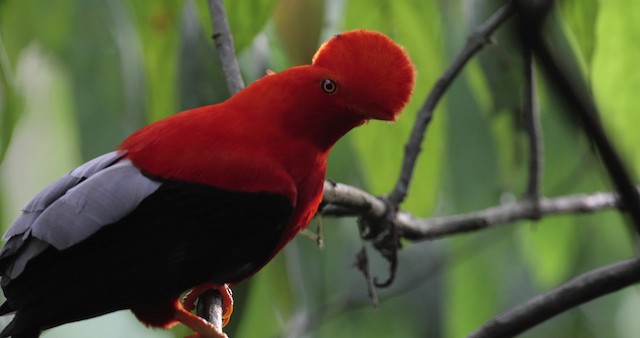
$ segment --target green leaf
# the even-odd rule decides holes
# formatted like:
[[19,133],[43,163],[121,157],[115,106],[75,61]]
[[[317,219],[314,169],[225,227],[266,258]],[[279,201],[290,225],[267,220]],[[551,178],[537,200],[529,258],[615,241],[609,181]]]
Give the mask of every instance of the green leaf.
[[497,314],[501,307],[512,302],[511,297],[513,293],[504,290],[512,291],[521,287],[518,281],[524,278],[522,272],[518,267],[519,256],[512,254],[515,248],[510,240],[513,229],[502,229],[498,231],[487,231],[469,236],[457,237],[448,242],[449,246],[448,265],[444,275],[445,292],[443,308],[446,312],[443,319],[444,337],[464,337],[486,321]]
[[19,94],[14,71],[7,54],[1,35],[0,36],[0,163],[2,163],[4,156],[6,150],[12,137],[14,128],[19,118],[23,105],[22,98]]
[[[236,52],[239,53],[251,44],[256,35],[261,31],[270,17],[277,2],[276,0],[233,0],[224,2],[226,12],[231,32],[233,35]],[[203,29],[209,37],[213,28],[210,16],[210,12],[206,1],[197,1],[196,3]]]
[[198,25],[196,11],[191,2],[187,2],[182,16],[180,20],[180,39],[178,61],[178,76],[177,80],[178,106],[180,110],[189,109],[223,101],[230,97],[219,59],[214,48]]
[[553,287],[566,280],[575,270],[576,257],[579,252],[579,227],[574,216],[570,215],[562,217],[548,217],[536,223],[520,222],[517,226],[520,231],[521,247],[533,278],[541,290]]
[[256,35],[260,32],[271,15],[274,8],[277,2],[276,0],[234,0],[230,1],[225,1],[225,4],[230,27],[233,34],[236,48],[238,52],[250,45]]
[[74,98],[74,103],[81,139],[83,158],[89,159],[112,150],[128,135],[146,123],[145,114],[146,108],[142,50],[132,18],[126,7],[121,2],[97,2],[89,1],[78,4],[77,14],[73,19],[73,33],[68,38],[74,41],[67,51],[68,55],[63,59],[70,69]]
[[[475,70],[475,64],[468,68],[472,71],[466,71],[471,82],[474,96],[480,103],[488,100],[491,105],[485,113],[494,114],[515,114],[520,106],[521,96],[519,91],[522,81],[522,54],[519,42],[514,39],[513,32],[516,28],[512,19],[504,23],[491,37],[495,42],[484,47],[475,59],[479,67],[480,72]],[[468,14],[462,11],[458,17],[452,17],[448,20],[454,23],[448,28],[452,30],[459,29],[458,34],[450,34],[450,40],[468,35],[497,11],[499,7],[503,5],[504,1],[473,2]],[[464,30],[460,29],[465,25],[458,25],[458,21],[463,21],[467,14],[469,18],[469,26]],[[485,91],[489,92],[490,101],[485,96]],[[487,86],[478,86],[483,82]],[[517,127],[515,123],[512,128]]]
[[7,211],[2,224],[7,227],[18,214],[24,204],[45,186],[65,173],[81,162],[79,153],[78,134],[74,126],[71,98],[70,82],[61,65],[55,61],[51,54],[39,45],[35,44],[23,51],[17,63],[16,74],[16,82],[24,96],[24,104],[20,112],[22,118],[17,125],[6,153],[6,159],[2,167],[3,206]]
[[599,0],[568,0],[559,2],[561,9],[560,14],[564,17],[563,23],[571,32],[574,40],[577,45],[581,59],[585,60],[588,68],[591,63],[596,41],[595,37],[596,25],[598,13]]
[[592,65],[592,86],[597,103],[601,111],[601,116],[606,126],[616,142],[620,146],[636,174],[640,174],[640,153],[636,150],[640,140],[640,135],[636,128],[640,123],[640,116],[637,112],[638,100],[638,88],[640,88],[640,68],[636,65],[640,57],[640,49],[637,44],[640,39],[640,25],[638,25],[638,13],[640,13],[640,2],[634,0],[600,1],[600,8],[596,28],[596,45]]
[[183,3],[170,0],[156,1],[137,1],[125,2],[129,6],[142,48],[144,73],[145,77],[149,119],[153,121],[177,112],[176,95],[176,80],[178,60],[180,24],[180,16],[184,7]]
[[411,316],[403,315],[403,311],[406,311],[405,304],[388,302],[374,311],[368,306],[362,306],[328,319],[325,324],[318,331],[317,337],[324,337],[328,338],[339,337],[401,337],[405,338],[416,337],[424,337],[418,329],[422,323],[413,322]]
[[273,19],[278,36],[289,58],[291,65],[297,65],[310,64],[313,56],[318,48],[320,34],[323,27],[325,14],[324,7],[325,0],[281,0],[276,8]]
[[[499,202],[500,189],[497,150],[489,118],[481,112],[465,82],[457,81],[452,86],[447,95],[446,122],[447,126],[446,137],[443,141],[446,145],[445,158],[446,183],[444,188],[447,211],[452,213],[476,210],[494,205]],[[490,232],[486,234],[476,234],[481,240],[466,238],[453,239],[449,259],[457,262],[446,271],[447,290],[444,325],[447,337],[461,337],[467,334],[496,312],[501,284],[502,269],[509,265],[499,263],[506,257],[510,257],[507,250],[496,243],[504,234]],[[481,246],[487,249],[470,255],[466,248],[471,245]]]
[[243,315],[239,322],[235,335],[239,337],[276,337],[281,331],[281,326],[280,321],[284,318],[289,318],[293,311],[295,303],[294,302],[291,288],[288,281],[288,274],[283,253],[277,256],[266,266],[251,279],[251,283],[247,301],[244,305]]
[[0,2],[0,91],[0,163],[13,134],[13,129],[20,116],[20,112],[23,108],[22,95],[16,86],[15,71],[20,54],[29,44],[37,41],[46,48],[59,54],[70,43],[65,39],[70,30],[70,19],[74,14],[75,0],[63,0],[54,4],[50,2],[41,3],[37,1],[4,1]]
[[74,41],[68,38],[74,31],[73,20],[79,9],[80,0],[42,1],[15,1],[0,1],[0,28],[10,60],[14,65],[19,56],[20,51],[32,41],[37,40],[46,48],[54,52],[57,56],[61,56]]

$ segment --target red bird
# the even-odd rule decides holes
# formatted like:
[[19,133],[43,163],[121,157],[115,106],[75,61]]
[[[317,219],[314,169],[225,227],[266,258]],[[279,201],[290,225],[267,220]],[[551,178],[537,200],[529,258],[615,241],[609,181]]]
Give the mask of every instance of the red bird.
[[[194,337],[227,337],[211,325],[190,312],[194,297],[207,288],[225,289],[251,276],[262,267],[312,219],[321,201],[328,154],[334,143],[350,130],[370,119],[395,120],[410,98],[414,84],[414,67],[404,50],[387,37],[377,32],[358,30],[336,35],[321,47],[310,65],[296,67],[261,78],[225,102],[182,112],[142,128],[126,139],[115,151],[91,160],[49,186],[31,200],[5,234],[8,241],[0,252],[1,285],[7,300],[0,308],[0,314],[15,312],[15,316],[0,337],[29,338],[38,337],[42,330],[123,309],[130,309],[145,325],[167,329],[180,321],[195,331]],[[180,294],[194,288],[184,305],[179,302]]]

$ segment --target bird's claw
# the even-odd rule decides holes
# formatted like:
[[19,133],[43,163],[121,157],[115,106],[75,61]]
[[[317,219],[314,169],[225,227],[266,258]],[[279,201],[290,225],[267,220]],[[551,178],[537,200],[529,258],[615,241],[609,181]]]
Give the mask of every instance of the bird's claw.
[[210,282],[205,283],[195,287],[187,293],[183,299],[183,307],[188,310],[191,311],[195,309],[195,302],[203,293],[209,290],[215,290],[219,292],[222,299],[222,306],[223,310],[222,315],[222,327],[226,326],[230,320],[233,310],[233,303],[232,291],[227,284],[220,285]]
[[210,335],[208,334],[204,335],[200,333],[196,332],[194,332],[194,333],[187,336],[184,338],[229,338],[228,335],[223,332],[219,332],[219,334],[217,335]]
[[231,289],[226,284],[220,285],[209,282],[195,287],[186,294],[176,313],[176,319],[195,331],[194,333],[185,338],[229,338],[226,334],[207,321],[191,312],[195,307],[195,302],[204,292],[212,289],[216,290],[220,293],[222,300],[222,328],[228,323],[233,311],[233,301]]

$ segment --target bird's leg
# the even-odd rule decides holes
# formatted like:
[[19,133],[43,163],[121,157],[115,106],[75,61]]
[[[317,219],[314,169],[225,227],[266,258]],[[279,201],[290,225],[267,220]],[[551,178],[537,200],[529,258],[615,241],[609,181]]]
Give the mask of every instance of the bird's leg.
[[233,309],[233,303],[234,303],[231,290],[227,284],[219,285],[212,282],[207,282],[195,287],[187,293],[183,299],[183,307],[189,310],[194,310],[196,300],[205,292],[212,289],[217,291],[221,294],[223,311],[222,312],[222,327],[225,327],[229,322]]

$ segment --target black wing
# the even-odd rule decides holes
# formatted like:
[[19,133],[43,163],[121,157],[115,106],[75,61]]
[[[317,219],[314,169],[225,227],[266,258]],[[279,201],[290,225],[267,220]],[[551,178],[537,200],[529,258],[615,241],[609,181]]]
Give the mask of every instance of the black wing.
[[142,201],[135,210],[117,222],[104,226],[84,240],[64,250],[59,250],[51,246],[30,261],[22,273],[15,280],[3,275],[2,285],[7,301],[3,306],[4,312],[17,311],[14,320],[0,337],[36,328],[43,329],[116,311],[156,302],[179,294],[192,287],[210,280],[219,283],[235,283],[251,275],[271,258],[293,211],[293,206],[287,198],[277,194],[232,192],[204,185],[165,180],[157,190]]

